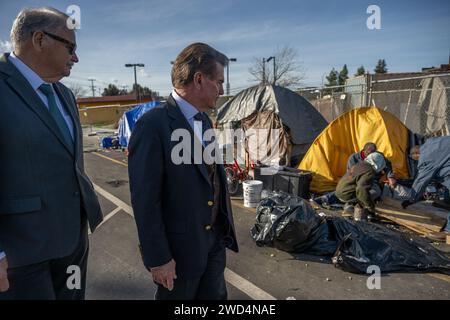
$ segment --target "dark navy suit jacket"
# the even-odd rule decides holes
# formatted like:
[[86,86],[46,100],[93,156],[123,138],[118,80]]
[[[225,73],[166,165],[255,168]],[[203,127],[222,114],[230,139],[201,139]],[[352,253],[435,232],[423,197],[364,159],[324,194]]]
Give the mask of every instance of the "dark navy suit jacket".
[[[131,197],[144,264],[148,268],[159,266],[167,263],[173,258],[176,262],[176,270],[178,279],[187,279],[199,277],[205,268],[208,261],[210,230],[204,227],[211,223],[212,211],[211,205],[214,196],[212,187],[205,164],[176,164],[171,160],[172,150],[180,141],[171,141],[172,132],[177,129],[185,129],[190,133],[192,149],[196,138],[188,122],[172,97],[169,97],[168,102],[149,111],[139,119],[131,136],[129,146],[129,170]],[[218,165],[222,189],[222,200],[220,206],[220,214],[226,223],[227,232],[224,238],[225,246],[237,252],[238,248],[236,240],[231,205],[225,182],[224,166]],[[193,153],[188,156],[193,163]]]

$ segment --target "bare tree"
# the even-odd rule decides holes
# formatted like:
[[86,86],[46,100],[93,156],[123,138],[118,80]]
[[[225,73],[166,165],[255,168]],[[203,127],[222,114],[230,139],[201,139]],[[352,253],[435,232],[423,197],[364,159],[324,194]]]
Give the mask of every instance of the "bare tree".
[[[288,87],[298,85],[306,77],[302,63],[298,59],[298,51],[291,47],[286,46],[277,50],[273,57],[275,57],[275,78],[274,75],[273,61],[263,63],[263,59],[259,58],[253,58],[253,63],[249,70],[253,80],[263,84],[274,83],[281,86]],[[264,59],[270,58],[268,57]]]
[[76,98],[79,98],[84,96],[87,94],[87,90],[83,88],[80,84],[76,83],[66,83],[67,87],[72,91]]

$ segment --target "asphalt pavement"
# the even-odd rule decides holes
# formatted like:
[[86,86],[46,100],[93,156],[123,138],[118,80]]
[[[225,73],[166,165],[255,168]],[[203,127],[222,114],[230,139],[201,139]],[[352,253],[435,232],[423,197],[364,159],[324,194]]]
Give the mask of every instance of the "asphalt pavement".
[[[254,223],[255,209],[244,208],[241,200],[233,200],[233,211],[240,250],[238,254],[228,251],[226,277],[230,299],[242,300],[261,299],[396,299],[450,299],[450,277],[445,275],[416,273],[392,273],[381,276],[381,289],[369,289],[367,285],[368,275],[360,275],[348,273],[334,267],[328,258],[301,254],[295,256],[276,249],[256,246],[250,235],[250,230]],[[144,299],[153,299],[156,287],[149,273],[144,267],[139,253],[136,227],[131,209],[126,156],[120,150],[104,151],[96,150],[96,136],[86,137],[85,160],[86,171],[95,185],[106,221],[90,236],[90,249],[87,285],[87,299]],[[446,251],[449,247],[444,244],[440,247]]]

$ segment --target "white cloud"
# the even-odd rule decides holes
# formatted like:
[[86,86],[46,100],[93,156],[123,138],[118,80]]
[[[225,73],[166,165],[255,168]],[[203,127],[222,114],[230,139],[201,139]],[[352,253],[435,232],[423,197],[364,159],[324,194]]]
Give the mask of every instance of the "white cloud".
[[150,75],[144,70],[146,69],[139,69],[139,75],[142,77],[148,77],[149,79]]
[[6,52],[11,52],[12,50],[12,46],[11,42],[7,41],[0,40],[0,54],[2,54]]

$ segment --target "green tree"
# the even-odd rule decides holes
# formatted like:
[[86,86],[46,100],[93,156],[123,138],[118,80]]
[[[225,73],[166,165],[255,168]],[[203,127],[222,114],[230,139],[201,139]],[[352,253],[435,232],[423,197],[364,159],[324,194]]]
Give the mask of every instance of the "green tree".
[[121,91],[117,86],[113,84],[109,84],[108,87],[104,88],[104,90],[102,94],[102,96],[114,96],[121,95]]
[[[138,91],[141,97],[142,96],[151,96],[153,94],[152,90],[147,87],[142,87],[141,85],[137,84]],[[133,84],[133,89],[128,93],[131,94],[135,94],[136,90],[136,84]]]
[[354,75],[357,76],[363,75],[365,74],[365,70],[364,66],[360,66],[357,70],[356,74]]
[[342,69],[339,73],[338,80],[338,84],[341,85],[345,85],[345,82],[348,78],[348,69],[346,64],[345,63]]
[[328,76],[326,78],[328,82],[328,83],[324,85],[328,86],[334,86],[338,85],[338,83],[339,73],[333,68],[330,72]]
[[387,65],[384,59],[379,59],[377,64],[374,70],[374,72],[379,74],[382,73],[387,73],[388,69],[387,70]]
[[[138,91],[140,96],[151,96],[153,100],[161,100],[162,98],[159,94],[159,92],[154,91],[150,89],[147,87],[142,87],[141,85],[137,84]],[[136,85],[134,83],[133,85],[133,89],[127,94],[135,94]]]

